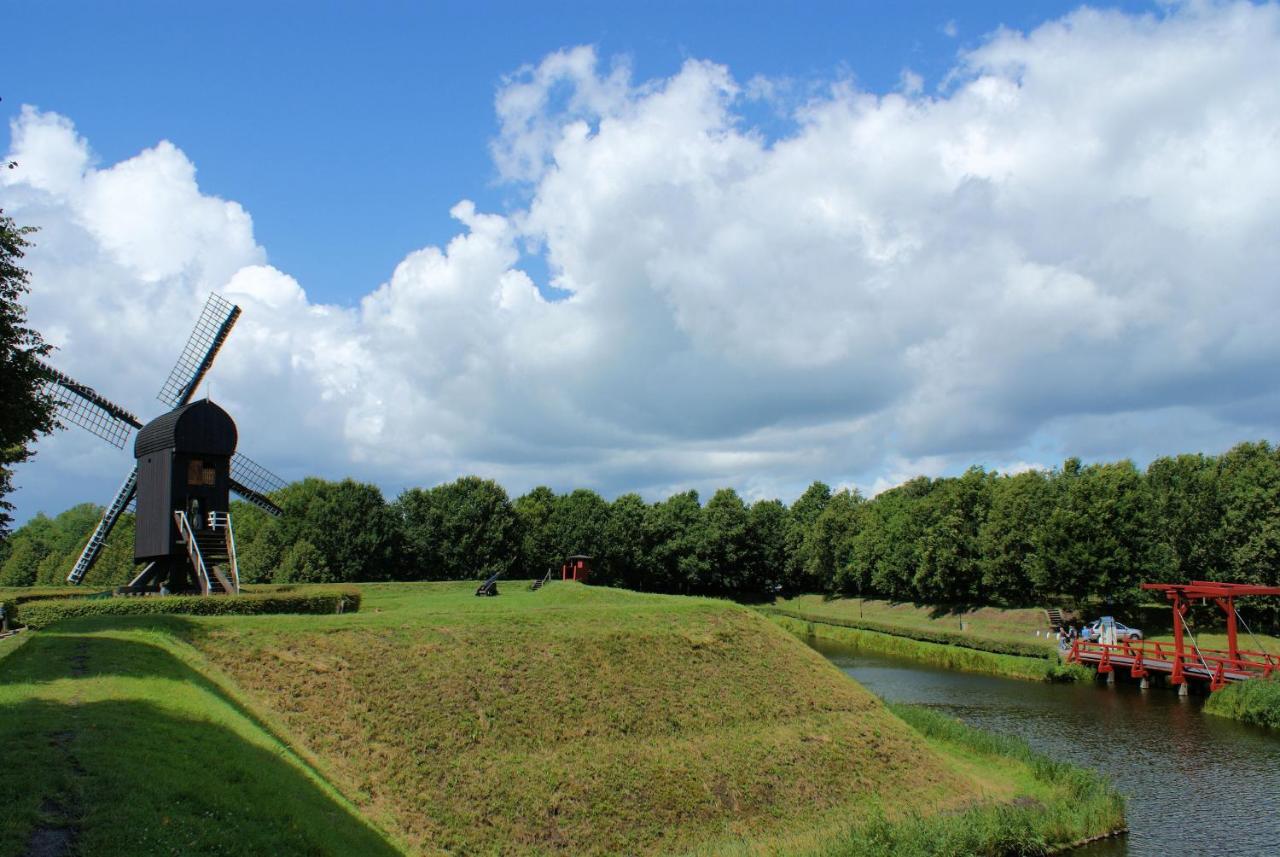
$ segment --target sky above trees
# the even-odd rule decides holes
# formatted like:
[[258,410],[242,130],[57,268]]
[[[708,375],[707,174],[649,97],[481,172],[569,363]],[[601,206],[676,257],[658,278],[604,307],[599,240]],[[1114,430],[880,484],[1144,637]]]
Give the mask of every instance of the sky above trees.
[[[917,474],[959,473],[973,463],[1001,469],[1206,450],[1273,435],[1280,179],[1280,7],[1200,3],[1102,10],[988,5],[959,20],[923,3],[886,20],[867,8],[776,20],[756,9],[723,26],[651,13],[526,27],[494,18],[492,39],[462,15],[355,22],[326,65],[315,20],[299,25],[295,49],[268,56],[259,42],[285,22],[173,22],[153,55],[126,49],[150,30],[125,17],[115,54],[37,62],[51,36],[37,11],[23,11],[25,72],[4,94],[15,169],[0,173],[0,208],[36,227],[29,317],[59,349],[56,365],[145,416],[208,291],[243,305],[244,314],[211,378],[211,393],[237,418],[244,447],[287,477],[352,475],[397,491],[477,472],[521,493],[537,483],[657,496],[734,484],[745,496],[795,498],[814,478],[873,491]],[[110,495],[129,457],[70,431],[47,439],[17,474],[19,518]],[[430,69],[393,59],[416,26],[431,42],[484,43],[470,60]],[[159,55],[173,66],[166,85],[131,86]],[[210,64],[208,52],[243,31],[242,56]],[[323,99],[336,68],[362,71]]]

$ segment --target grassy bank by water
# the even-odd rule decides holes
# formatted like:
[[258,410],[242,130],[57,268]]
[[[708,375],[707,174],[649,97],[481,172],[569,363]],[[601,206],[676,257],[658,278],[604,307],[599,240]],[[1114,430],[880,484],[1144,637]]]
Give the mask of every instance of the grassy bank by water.
[[1205,705],[1206,712],[1252,724],[1280,730],[1280,677],[1267,680],[1258,679],[1230,685],[1210,696]]
[[996,778],[1005,775],[1017,779],[1021,796],[1013,801],[985,801],[991,781],[978,776],[971,802],[948,813],[920,814],[880,802],[858,818],[796,836],[770,841],[724,843],[694,852],[701,857],[845,857],[952,855],[1035,855],[1052,853],[1099,837],[1099,832],[1118,833],[1125,827],[1125,800],[1105,778],[1094,772],[1042,756],[1018,739],[980,731],[922,706],[890,704],[888,708],[920,734],[930,746]]
[[788,599],[779,599],[770,608],[796,618],[996,653],[1037,657],[1055,653],[1055,641],[1050,637],[1047,617],[1043,610],[988,607],[957,608],[854,598],[831,598],[820,595],[803,595]]
[[950,669],[1038,681],[1072,681],[1088,677],[1092,674],[1082,666],[1062,664],[1054,651],[1040,657],[1001,654],[970,648],[918,640],[910,637],[846,627],[822,622],[797,619],[781,613],[770,612],[770,618],[785,629],[801,638],[817,637],[842,643],[864,651],[912,659]]
[[[901,845],[944,833],[973,853],[1004,853],[1011,817],[1027,819],[1015,833],[1022,853],[1079,838],[1058,815],[1061,792],[1024,759],[991,756],[910,725],[812,651],[754,612],[725,602],[621,592],[558,582],[539,592],[505,582],[499,598],[473,598],[474,583],[364,586],[361,613],[323,616],[102,616],[71,619],[39,632],[0,665],[0,741],[8,768],[23,775],[0,779],[0,855],[25,854],[33,836],[74,838],[80,853],[524,854],[797,853],[782,846],[809,844],[813,854],[909,853]],[[1088,836],[1117,826],[1100,815]]]

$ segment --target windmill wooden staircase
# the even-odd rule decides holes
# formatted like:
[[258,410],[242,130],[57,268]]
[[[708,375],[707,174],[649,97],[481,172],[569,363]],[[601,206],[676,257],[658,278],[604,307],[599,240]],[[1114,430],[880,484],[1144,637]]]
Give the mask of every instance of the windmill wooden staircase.
[[234,537],[229,513],[210,513],[207,525],[198,530],[194,529],[184,513],[180,511],[174,513],[182,541],[186,546],[188,556],[204,595],[236,594],[240,591]]

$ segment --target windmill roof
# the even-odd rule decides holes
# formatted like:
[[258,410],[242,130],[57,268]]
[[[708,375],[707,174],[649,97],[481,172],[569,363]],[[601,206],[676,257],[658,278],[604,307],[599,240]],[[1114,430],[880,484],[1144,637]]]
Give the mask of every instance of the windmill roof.
[[187,404],[160,416],[143,427],[137,434],[134,453],[137,458],[160,450],[217,455],[230,455],[234,453],[238,438],[235,423],[225,410],[208,399]]

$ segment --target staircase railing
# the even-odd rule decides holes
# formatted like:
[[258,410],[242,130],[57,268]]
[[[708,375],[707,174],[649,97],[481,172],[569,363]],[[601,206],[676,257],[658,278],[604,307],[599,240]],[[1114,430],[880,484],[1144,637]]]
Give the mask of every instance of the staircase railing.
[[238,567],[234,534],[230,513],[213,511],[208,514],[208,522],[211,530],[217,530],[225,527],[229,563],[231,574],[231,581],[233,585],[235,595],[240,593],[240,581],[238,573]]
[[187,548],[188,555],[202,582],[204,594],[209,594],[212,590],[212,584],[197,542],[194,531],[184,511],[178,510],[173,513],[179,529]]

